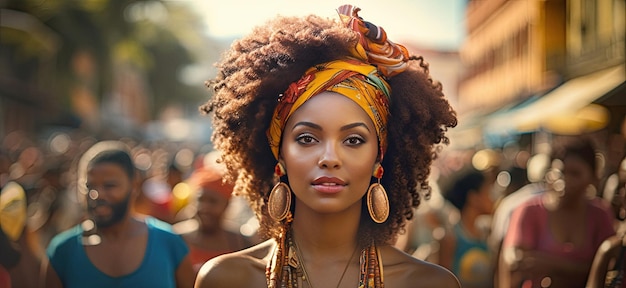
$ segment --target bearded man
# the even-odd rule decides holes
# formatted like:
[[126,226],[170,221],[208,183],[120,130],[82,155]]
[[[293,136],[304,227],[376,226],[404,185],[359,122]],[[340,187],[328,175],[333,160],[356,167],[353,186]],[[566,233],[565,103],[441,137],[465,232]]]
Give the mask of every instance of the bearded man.
[[188,247],[180,236],[171,231],[171,225],[151,217],[140,218],[130,213],[131,203],[137,192],[137,184],[136,169],[128,148],[123,143],[116,141],[98,142],[84,154],[79,163],[79,191],[86,204],[88,219],[76,226],[55,236],[47,247],[48,264],[45,270],[44,287],[173,287],[192,287],[195,276],[189,258]]

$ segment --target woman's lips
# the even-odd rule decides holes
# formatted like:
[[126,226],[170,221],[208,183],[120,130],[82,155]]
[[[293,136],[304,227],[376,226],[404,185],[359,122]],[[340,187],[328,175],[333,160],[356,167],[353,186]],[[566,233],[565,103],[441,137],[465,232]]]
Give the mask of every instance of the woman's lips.
[[333,184],[342,186],[346,184],[345,181],[341,180],[340,178],[324,176],[322,176],[315,179],[312,184],[315,185],[331,185]]
[[346,183],[340,179],[335,177],[331,177],[323,176],[324,177],[319,177],[314,180],[312,184],[313,188],[317,191],[321,193],[328,194],[335,194],[341,192],[345,187]]

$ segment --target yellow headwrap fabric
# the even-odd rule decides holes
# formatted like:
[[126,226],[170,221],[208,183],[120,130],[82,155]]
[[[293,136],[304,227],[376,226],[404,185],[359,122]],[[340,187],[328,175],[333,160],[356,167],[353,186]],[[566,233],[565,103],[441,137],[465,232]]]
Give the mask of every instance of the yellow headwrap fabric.
[[357,13],[360,9],[351,5],[344,5],[338,8],[342,22],[357,33],[360,38],[350,56],[345,59],[319,64],[307,70],[302,78],[289,86],[285,93],[280,96],[278,104],[274,112],[267,134],[271,149],[277,160],[279,156],[279,148],[284,126],[291,115],[308,100],[319,93],[326,91],[336,92],[354,101],[368,114],[375,126],[379,143],[380,151],[379,159],[381,161],[387,146],[386,126],[389,112],[388,107],[390,99],[391,90],[389,85],[384,77],[391,77],[405,70],[409,56],[406,48],[401,45],[390,42],[383,29],[361,19]]
[[386,144],[386,126],[388,114],[388,105],[390,89],[386,81],[379,76],[376,67],[355,59],[348,59],[344,60],[338,60],[318,65],[309,69],[299,81],[292,83],[280,99],[277,107],[274,112],[268,132],[268,137],[273,154],[278,159],[280,141],[285,124],[291,115],[310,98],[324,91],[331,91],[336,92],[356,102],[368,115],[375,125],[381,152],[385,152]]

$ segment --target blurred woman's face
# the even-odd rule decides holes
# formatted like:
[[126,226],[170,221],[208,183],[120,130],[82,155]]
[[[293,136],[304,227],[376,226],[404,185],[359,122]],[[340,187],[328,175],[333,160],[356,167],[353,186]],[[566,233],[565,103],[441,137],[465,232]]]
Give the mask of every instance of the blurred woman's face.
[[590,184],[593,184],[595,179],[593,170],[585,161],[578,157],[571,156],[565,158],[563,161],[563,175],[565,183],[564,197],[571,198],[575,198],[584,197]]
[[333,92],[324,92],[310,99],[295,112],[286,123],[281,146],[281,161],[285,167],[290,186],[297,199],[296,211],[302,208],[297,204],[301,204],[319,213],[336,213],[358,204],[360,210],[361,199],[369,187],[374,165],[377,159],[378,141],[375,128],[372,121],[363,109],[350,99]]
[[197,216],[200,223],[200,229],[204,231],[213,231],[220,228],[223,215],[230,201],[218,192],[206,189],[202,189],[197,198]]

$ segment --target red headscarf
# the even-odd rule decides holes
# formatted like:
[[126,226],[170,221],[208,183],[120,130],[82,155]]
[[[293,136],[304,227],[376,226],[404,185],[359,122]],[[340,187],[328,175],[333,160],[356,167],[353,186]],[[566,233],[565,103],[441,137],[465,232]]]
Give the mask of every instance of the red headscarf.
[[201,188],[201,189],[218,192],[221,195],[227,199],[231,198],[234,185],[227,183],[223,182],[223,175],[221,170],[217,167],[213,165],[206,165],[201,167],[193,172],[189,179],[189,184],[193,187]]

